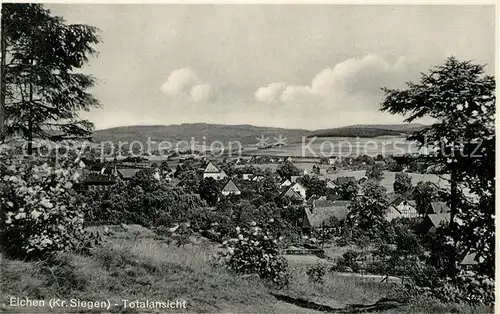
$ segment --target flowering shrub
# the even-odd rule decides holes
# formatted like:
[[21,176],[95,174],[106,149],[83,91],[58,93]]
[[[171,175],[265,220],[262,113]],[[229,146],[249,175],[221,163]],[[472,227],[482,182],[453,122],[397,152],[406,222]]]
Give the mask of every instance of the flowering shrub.
[[20,159],[4,153],[0,158],[0,205],[3,209],[1,213],[1,242],[5,252],[12,256],[33,258],[41,256],[51,252],[81,248],[81,243],[89,240],[83,228],[83,213],[85,206],[81,202],[79,197],[73,189],[74,184],[78,183],[80,175],[76,163],[66,162],[61,162],[59,166],[50,166],[38,159]]
[[223,242],[223,247],[227,249],[221,255],[226,265],[231,270],[243,274],[256,274],[261,278],[270,281],[278,287],[283,287],[287,285],[289,280],[287,270],[288,265],[285,259],[279,254],[278,241],[267,231],[263,230],[253,222],[251,228],[244,228],[236,227],[234,237]]

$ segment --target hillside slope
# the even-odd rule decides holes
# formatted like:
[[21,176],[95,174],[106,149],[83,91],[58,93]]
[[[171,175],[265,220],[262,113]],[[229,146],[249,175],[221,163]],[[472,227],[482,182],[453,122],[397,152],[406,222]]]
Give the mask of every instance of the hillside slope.
[[226,125],[198,123],[192,124],[131,126],[118,127],[102,130],[96,130],[93,137],[94,141],[98,142],[103,141],[111,141],[115,142],[119,141],[126,142],[137,140],[145,143],[149,138],[153,141],[169,141],[174,143],[178,141],[186,141],[190,142],[193,137],[197,142],[206,141],[209,146],[212,141],[222,141],[225,145],[230,141],[239,141],[243,144],[257,144],[257,139],[262,136],[269,137],[271,141],[280,135],[287,137],[287,142],[297,142],[301,140],[302,136],[307,136],[311,131],[300,129],[289,129],[266,127],[261,127],[249,125]]
[[314,136],[319,137],[368,137],[389,136],[393,136],[404,135],[416,131],[421,130],[427,126],[420,124],[412,124],[372,125],[359,125],[355,125],[337,128],[317,130],[312,132],[309,136],[310,137]]

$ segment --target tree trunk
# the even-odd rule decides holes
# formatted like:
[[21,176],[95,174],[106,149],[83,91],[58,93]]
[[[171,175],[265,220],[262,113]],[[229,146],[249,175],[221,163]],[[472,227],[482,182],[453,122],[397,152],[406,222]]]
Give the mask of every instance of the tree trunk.
[[450,272],[453,279],[456,273],[456,255],[455,257],[456,240],[455,238],[456,236],[454,220],[457,210],[457,170],[457,166],[455,162],[450,166],[452,166],[451,175],[450,182],[451,180],[451,193],[450,212],[450,216],[449,229],[450,235],[453,240],[453,246],[449,256],[450,260]]
[[[28,116],[28,155],[32,156],[33,150],[33,145],[32,147],[33,141],[33,119],[32,115],[33,95],[33,85],[31,79],[30,80],[29,87]],[[30,64],[33,65],[33,60],[30,60]],[[31,70],[33,69],[31,66]]]
[[[1,25],[0,46],[1,59],[0,64],[0,70],[1,74],[0,81],[0,142],[5,138],[4,125],[5,118],[5,114],[4,107],[5,109],[6,77],[6,54],[7,46],[5,36],[5,25]],[[5,11],[4,7],[2,7],[2,13]]]

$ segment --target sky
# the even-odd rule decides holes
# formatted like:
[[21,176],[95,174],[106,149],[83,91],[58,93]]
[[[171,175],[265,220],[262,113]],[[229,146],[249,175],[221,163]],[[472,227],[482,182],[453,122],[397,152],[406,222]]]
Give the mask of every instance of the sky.
[[353,5],[327,4],[303,5],[143,4],[46,4],[53,14],[61,16],[69,23],[84,23],[99,27],[102,42],[96,46],[99,56],[91,59],[83,70],[95,76],[99,83],[90,91],[102,103],[101,107],[81,114],[94,123],[97,129],[128,125],[162,125],[199,122],[229,124],[248,124],[292,128],[316,129],[358,124],[403,123],[403,118],[378,111],[383,96],[380,87],[404,88],[407,81],[418,82],[421,73],[444,62],[450,56],[486,65],[487,74],[495,74],[495,6],[455,5]]

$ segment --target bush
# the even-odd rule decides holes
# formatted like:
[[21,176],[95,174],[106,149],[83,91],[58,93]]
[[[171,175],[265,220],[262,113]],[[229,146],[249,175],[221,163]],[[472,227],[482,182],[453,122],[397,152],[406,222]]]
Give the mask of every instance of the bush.
[[84,217],[85,205],[80,197],[73,189],[73,185],[79,182],[79,171],[75,163],[67,162],[61,162],[61,166],[50,166],[38,159],[22,160],[3,155],[1,159],[0,168],[0,205],[3,209],[1,216],[1,243],[6,254],[15,257],[31,258],[40,257],[59,251],[75,250],[82,247],[82,241],[88,244],[93,242],[90,234],[84,231]]
[[243,274],[256,274],[264,280],[268,280],[278,287],[282,288],[288,285],[289,277],[287,270],[288,265],[285,259],[279,255],[278,243],[269,232],[265,231],[253,224],[252,228],[236,228],[235,237],[229,239],[223,242],[223,246],[226,250],[220,254],[224,261],[226,266],[231,270]]
[[316,283],[320,283],[320,284],[324,283],[324,277],[326,273],[327,268],[325,264],[321,263],[317,263],[316,265],[310,266],[307,268],[306,273],[309,279],[309,281]]

